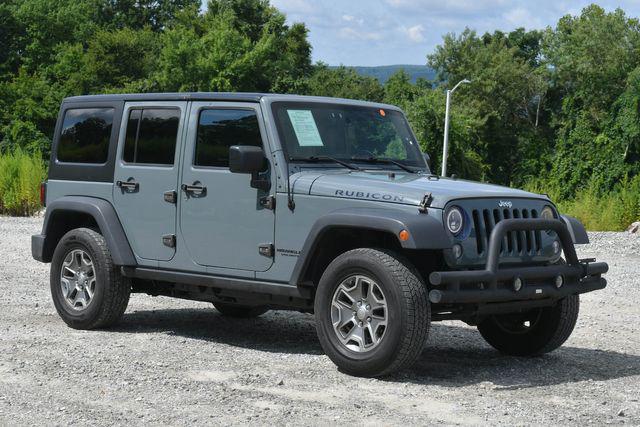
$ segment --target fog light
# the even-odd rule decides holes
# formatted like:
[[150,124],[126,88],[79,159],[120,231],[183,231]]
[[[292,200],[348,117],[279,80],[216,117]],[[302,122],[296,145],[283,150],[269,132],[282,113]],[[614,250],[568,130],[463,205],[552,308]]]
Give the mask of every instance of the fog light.
[[459,244],[455,244],[452,249],[454,257],[457,259],[461,257],[463,252],[462,246]]
[[564,283],[564,279],[562,275],[558,275],[555,279],[555,284],[556,288],[561,288]]
[[522,288],[523,283],[521,278],[520,277],[516,277],[513,282],[513,288],[516,292],[521,290]]
[[552,245],[553,250],[554,254],[558,254],[560,252],[561,246],[559,241],[555,240],[554,241]]

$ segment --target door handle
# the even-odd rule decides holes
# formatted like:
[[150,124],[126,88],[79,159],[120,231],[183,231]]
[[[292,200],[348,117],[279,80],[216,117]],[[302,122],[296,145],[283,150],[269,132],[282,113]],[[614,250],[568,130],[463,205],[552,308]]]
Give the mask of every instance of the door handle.
[[128,192],[133,192],[138,190],[139,188],[139,183],[134,181],[122,181],[118,180],[117,182],[116,180],[116,186]]
[[204,196],[206,193],[206,187],[201,185],[200,186],[198,182],[193,183],[195,184],[190,185],[186,184],[182,184],[181,189],[188,195],[192,195],[197,197],[200,196]]

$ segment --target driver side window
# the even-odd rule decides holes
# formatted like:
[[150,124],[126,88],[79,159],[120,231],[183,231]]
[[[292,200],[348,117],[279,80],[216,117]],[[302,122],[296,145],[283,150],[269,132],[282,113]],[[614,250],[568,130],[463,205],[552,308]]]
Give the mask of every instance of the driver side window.
[[235,145],[246,145],[262,147],[262,141],[256,111],[245,109],[205,109],[200,111],[193,165],[203,167],[228,167],[229,147]]

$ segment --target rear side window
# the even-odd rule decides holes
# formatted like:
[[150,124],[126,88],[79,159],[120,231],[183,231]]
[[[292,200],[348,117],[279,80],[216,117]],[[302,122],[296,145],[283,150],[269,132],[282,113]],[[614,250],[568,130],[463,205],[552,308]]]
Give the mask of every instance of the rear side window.
[[128,163],[166,165],[173,165],[174,161],[180,116],[180,110],[172,108],[145,108],[130,110],[127,127],[123,156],[123,160]]
[[252,110],[230,109],[208,109],[201,111],[198,124],[197,136],[194,161],[194,166],[223,167],[228,167],[229,146],[240,145],[262,146],[262,142],[256,112]]
[[62,162],[100,164],[107,162],[109,146],[113,123],[114,113],[114,108],[87,108],[85,109],[68,109],[65,113],[57,150],[57,159]]

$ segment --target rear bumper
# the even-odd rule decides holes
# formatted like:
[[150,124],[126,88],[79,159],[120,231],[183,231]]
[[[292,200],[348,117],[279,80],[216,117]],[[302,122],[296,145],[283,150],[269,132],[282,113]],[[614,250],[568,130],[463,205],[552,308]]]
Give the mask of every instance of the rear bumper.
[[36,260],[41,262],[45,262],[44,259],[44,252],[45,236],[40,234],[36,235],[31,235],[31,247],[32,257]]
[[[433,288],[429,294],[430,301],[435,304],[484,303],[546,299],[559,299],[569,295],[588,292],[604,288],[607,281],[600,276],[608,271],[608,264],[592,260],[578,260],[569,230],[563,222],[556,220],[532,219],[505,219],[498,223],[491,234],[486,265],[484,270],[460,271],[443,271],[430,273],[429,280]],[[514,230],[552,230],[557,233],[563,248],[567,263],[546,266],[499,269],[499,258],[502,240],[506,233]],[[523,286],[517,291],[514,286],[514,282],[519,278]],[[561,277],[561,286],[557,286],[557,279]]]

